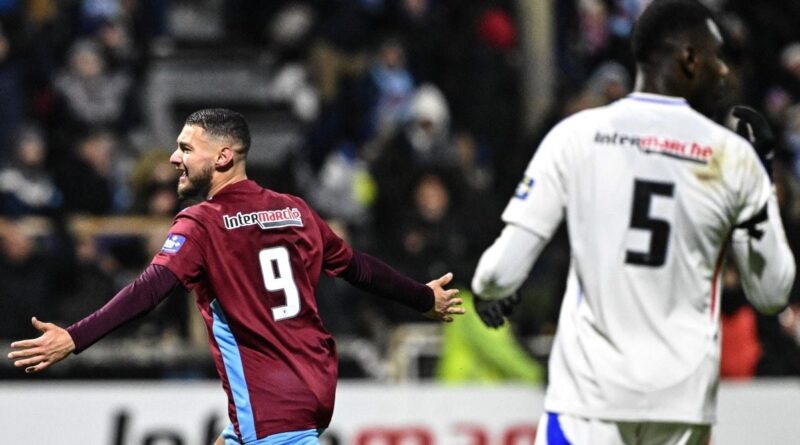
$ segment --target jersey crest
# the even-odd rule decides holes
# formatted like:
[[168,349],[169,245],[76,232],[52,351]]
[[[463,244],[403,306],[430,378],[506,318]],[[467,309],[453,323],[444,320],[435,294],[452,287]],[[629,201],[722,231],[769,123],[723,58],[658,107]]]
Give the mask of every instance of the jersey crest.
[[518,185],[513,196],[518,199],[523,200],[527,199],[533,186],[535,182],[533,178],[527,175],[525,175]]
[[174,255],[180,250],[185,243],[186,238],[184,236],[170,233],[167,238],[161,250],[162,253]]

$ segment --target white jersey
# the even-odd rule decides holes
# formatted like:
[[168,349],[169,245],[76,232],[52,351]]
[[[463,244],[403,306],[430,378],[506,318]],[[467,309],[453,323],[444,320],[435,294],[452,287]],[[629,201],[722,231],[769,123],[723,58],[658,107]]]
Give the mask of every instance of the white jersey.
[[565,215],[573,257],[550,362],[550,379],[544,408],[548,411],[609,420],[713,423],[720,356],[719,286],[724,250],[733,227],[754,217],[766,206],[772,186],[752,147],[743,138],[692,110],[682,98],[636,93],[605,107],[584,111],[562,121],[545,138],[526,171],[526,175],[501,217],[506,223],[520,226],[549,239]]

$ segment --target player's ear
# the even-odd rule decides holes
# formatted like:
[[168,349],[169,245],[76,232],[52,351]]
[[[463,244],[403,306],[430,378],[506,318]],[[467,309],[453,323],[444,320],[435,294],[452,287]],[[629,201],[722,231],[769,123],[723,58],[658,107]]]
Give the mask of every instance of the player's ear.
[[679,49],[678,62],[682,72],[687,79],[694,79],[697,67],[697,52],[695,47],[689,44],[685,44]]
[[235,155],[235,151],[230,147],[224,146],[219,152],[215,163],[215,167],[219,169],[224,169],[228,168],[232,165]]

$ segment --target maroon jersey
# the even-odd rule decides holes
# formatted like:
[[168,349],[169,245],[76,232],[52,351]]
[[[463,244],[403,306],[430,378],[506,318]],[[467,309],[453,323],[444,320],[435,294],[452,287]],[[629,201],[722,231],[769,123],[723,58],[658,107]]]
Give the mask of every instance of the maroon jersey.
[[197,303],[208,329],[210,346],[218,372],[229,400],[229,417],[244,443],[276,433],[326,427],[332,415],[337,374],[337,359],[333,338],[324,328],[317,309],[315,291],[321,271],[333,276],[342,272],[352,260],[353,252],[301,198],[264,189],[252,181],[246,180],[227,186],[212,198],[184,210],[177,215],[166,242],[151,263],[168,267],[181,281],[185,287],[196,291]]

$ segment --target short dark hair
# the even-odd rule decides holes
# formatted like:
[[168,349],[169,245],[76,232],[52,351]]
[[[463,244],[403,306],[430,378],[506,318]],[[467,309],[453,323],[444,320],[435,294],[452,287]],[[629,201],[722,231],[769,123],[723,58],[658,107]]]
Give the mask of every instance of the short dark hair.
[[248,152],[251,144],[251,139],[249,127],[246,120],[242,114],[228,109],[220,108],[204,109],[192,113],[185,121],[185,125],[198,126],[202,128],[208,133],[214,136],[226,138],[235,144],[237,143],[241,145],[241,151],[244,155]]
[[693,30],[706,25],[708,19],[714,20],[713,12],[696,0],[654,0],[645,10],[638,19],[633,29],[631,42],[634,58],[637,63],[648,63],[653,56],[660,55],[667,47],[666,41],[668,37]]

